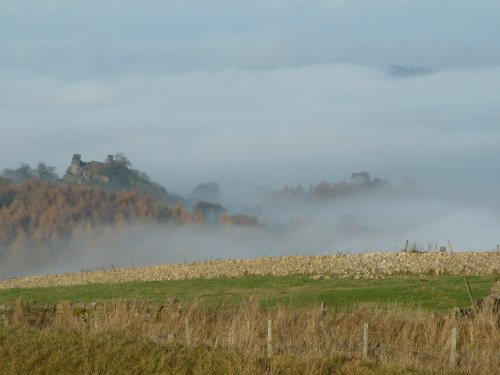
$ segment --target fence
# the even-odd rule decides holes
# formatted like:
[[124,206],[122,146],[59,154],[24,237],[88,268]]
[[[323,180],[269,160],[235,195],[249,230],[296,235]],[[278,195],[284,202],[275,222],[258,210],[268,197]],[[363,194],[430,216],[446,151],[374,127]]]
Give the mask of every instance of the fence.
[[[400,349],[386,344],[382,345],[379,343],[370,345],[369,340],[369,327],[368,323],[363,323],[363,335],[362,352],[361,356],[363,360],[367,361],[370,359],[369,352],[373,352],[376,348],[380,350],[384,348],[394,350],[400,350]],[[451,332],[450,341],[450,352],[449,367],[452,369],[456,369],[459,358],[458,359],[457,346],[457,328],[452,328]],[[272,346],[272,321],[268,320],[267,349],[268,356],[272,356],[273,351]],[[423,355],[429,357],[433,357],[431,353],[413,352],[413,354]],[[331,338],[329,338],[329,342],[332,342]],[[188,342],[188,337],[186,337],[186,341]]]
[[[359,357],[366,361],[377,360],[385,354],[387,356],[397,352],[401,353],[402,351],[412,349],[408,347],[402,348],[398,346],[387,343],[376,342],[370,342],[369,337],[369,324],[365,322],[362,327],[362,341],[360,346]],[[318,326],[323,334],[327,339],[328,345],[326,346],[331,346],[331,352],[338,354],[343,354],[350,357],[356,357],[355,348],[358,346],[351,343],[342,348],[342,343],[334,339],[328,332],[324,324],[321,321]],[[450,331],[449,339],[443,349],[449,348],[449,359],[448,368],[451,370],[458,370],[460,359],[457,349],[458,333],[457,328],[453,327]],[[266,338],[267,356],[273,356],[273,320],[267,319],[267,334]],[[432,361],[436,361],[440,355],[434,351],[411,350],[409,354],[416,357],[421,357]],[[185,342],[186,346],[191,346],[191,337],[188,328],[189,324],[186,318],[186,329]],[[322,302],[320,312],[324,316],[325,307]],[[500,350],[497,354],[498,365],[500,366]]]

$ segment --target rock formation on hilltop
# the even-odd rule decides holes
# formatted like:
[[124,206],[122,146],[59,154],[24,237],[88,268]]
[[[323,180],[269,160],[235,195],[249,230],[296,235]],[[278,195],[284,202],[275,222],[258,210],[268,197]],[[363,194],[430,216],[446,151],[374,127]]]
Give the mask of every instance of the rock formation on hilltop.
[[64,183],[97,186],[103,189],[116,192],[118,191],[131,190],[143,193],[151,193],[161,200],[166,200],[167,196],[166,190],[160,185],[151,181],[146,174],[130,168],[130,163],[122,154],[112,155],[108,155],[105,162],[92,161],[88,162],[83,162],[80,154],[74,154],[71,163],[66,172],[63,179]]
[[82,162],[80,154],[74,154],[72,160],[71,164],[68,168],[64,177],[64,181],[72,183],[82,184],[83,183],[106,184],[110,183],[110,178],[108,176],[107,170],[114,166],[118,167],[126,164],[122,161],[115,161],[113,155],[108,155],[107,159],[105,163],[95,161],[87,162]]

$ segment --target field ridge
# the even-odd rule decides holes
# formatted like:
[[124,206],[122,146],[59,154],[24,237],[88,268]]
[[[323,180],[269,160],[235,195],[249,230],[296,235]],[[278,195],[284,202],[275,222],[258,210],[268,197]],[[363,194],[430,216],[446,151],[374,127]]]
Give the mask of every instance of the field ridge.
[[426,253],[386,252],[362,254],[352,254],[262,257],[245,259],[221,259],[179,264],[168,264],[129,268],[100,269],[95,271],[23,277],[0,281],[0,289],[44,287],[104,283],[113,283],[197,279],[236,278],[248,276],[275,276],[310,275],[317,278],[334,276],[339,277],[376,278],[399,274],[418,275],[426,274],[431,275],[449,274],[454,275],[490,275],[500,273],[500,253],[491,251],[469,251],[465,252],[445,253]]

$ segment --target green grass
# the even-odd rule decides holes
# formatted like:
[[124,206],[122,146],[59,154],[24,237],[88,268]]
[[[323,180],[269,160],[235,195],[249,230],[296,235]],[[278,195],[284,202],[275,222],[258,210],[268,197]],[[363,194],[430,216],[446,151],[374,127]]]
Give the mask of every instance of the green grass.
[[[395,305],[413,308],[420,308],[428,311],[445,312],[454,307],[462,307],[470,305],[464,282],[464,276],[396,276],[379,279],[365,279],[339,278],[315,280],[305,276],[276,277],[270,276],[207,280],[203,279],[172,281],[105,284],[91,284],[87,285],[0,290],[0,304],[14,303],[19,300],[26,303],[55,303],[61,301],[81,302],[104,301],[111,301],[120,299],[159,302],[175,299],[184,302],[200,300],[208,304],[235,305],[251,297],[256,298],[265,306],[271,307],[279,304],[294,307],[307,307],[324,302],[333,309],[343,309],[366,303],[390,306]],[[499,280],[498,276],[468,276],[474,299],[484,298],[493,283]]]

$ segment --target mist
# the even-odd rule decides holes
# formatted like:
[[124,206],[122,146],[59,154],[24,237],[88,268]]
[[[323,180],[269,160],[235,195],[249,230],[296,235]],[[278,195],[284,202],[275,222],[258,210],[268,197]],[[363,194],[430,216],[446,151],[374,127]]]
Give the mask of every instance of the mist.
[[[0,170],[43,161],[63,175],[75,152],[85,160],[103,160],[106,155],[123,152],[138,170],[143,171],[173,194],[188,198],[195,185],[215,181],[222,187],[217,201],[232,214],[246,212],[269,225],[257,228],[197,227],[172,229],[135,226],[118,237],[101,233],[91,244],[83,238],[70,245],[68,261],[56,269],[78,270],[84,268],[178,262],[223,257],[400,250],[407,239],[423,251],[451,241],[455,250],[489,250],[499,242],[500,206],[499,186],[500,104],[500,55],[497,38],[500,33],[500,7],[497,2],[385,0],[241,1],[74,1],[0,1],[0,114],[1,127]],[[352,173],[364,171],[390,182],[391,190],[319,202],[274,202],[268,197],[283,187],[349,180]],[[52,268],[42,268],[29,272],[53,272]]]
[[492,251],[498,241],[497,230],[500,224],[498,212],[486,206],[459,205],[455,202],[422,197],[414,199],[361,197],[357,199],[346,199],[324,205],[310,204],[284,210],[270,206],[262,210],[260,218],[267,218],[266,225],[250,226],[195,224],[177,226],[145,225],[137,224],[119,228],[96,229],[92,236],[77,236],[65,243],[65,254],[56,262],[39,262],[2,272],[2,278],[34,274],[61,273],[128,267],[139,267],[159,264],[204,261],[215,259],[236,259],[267,256],[308,255],[329,255],[401,251],[408,239],[410,248],[422,251],[436,251],[442,246],[448,247],[448,240],[452,243],[453,251]]

